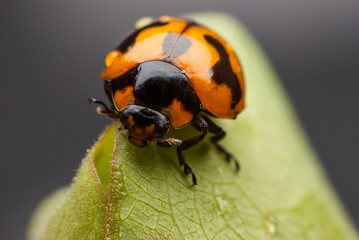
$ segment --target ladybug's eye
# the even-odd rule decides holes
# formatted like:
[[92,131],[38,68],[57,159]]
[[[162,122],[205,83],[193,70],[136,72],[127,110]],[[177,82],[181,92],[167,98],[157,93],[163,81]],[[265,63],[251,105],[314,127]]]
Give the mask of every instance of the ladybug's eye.
[[119,57],[120,53],[119,51],[115,50],[110,52],[109,52],[106,57],[105,62],[106,66],[109,67],[113,62],[115,58]]

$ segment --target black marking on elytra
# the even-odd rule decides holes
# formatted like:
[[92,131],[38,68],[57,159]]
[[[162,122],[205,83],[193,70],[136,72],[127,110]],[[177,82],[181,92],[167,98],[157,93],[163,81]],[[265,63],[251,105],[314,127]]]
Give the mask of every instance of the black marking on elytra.
[[191,46],[192,44],[190,40],[186,37],[185,36],[181,36],[176,44],[176,45],[172,51],[170,58],[174,59],[183,54],[187,52]]
[[239,81],[235,73],[234,73],[230,63],[229,56],[223,45],[216,39],[209,35],[204,35],[205,40],[215,48],[219,55],[219,59],[211,69],[212,79],[218,84],[225,84],[231,89],[232,97],[231,108],[233,109],[240,100],[242,96],[242,90],[240,84],[239,86]]
[[180,35],[184,33],[178,34],[174,34],[170,32],[169,32],[165,38],[162,45],[162,48],[165,56],[169,56],[165,59],[174,59],[188,51],[188,50],[192,44],[191,41],[187,38]]
[[143,30],[154,27],[166,25],[170,22],[167,21],[163,22],[159,21],[155,21],[157,22],[154,22],[141,28],[134,31],[115,49],[118,50],[123,53],[125,53],[129,48],[133,46],[136,40],[136,38]]
[[170,31],[164,39],[162,45],[162,49],[165,56],[169,56],[176,43],[179,36],[178,34],[175,34],[171,32]]

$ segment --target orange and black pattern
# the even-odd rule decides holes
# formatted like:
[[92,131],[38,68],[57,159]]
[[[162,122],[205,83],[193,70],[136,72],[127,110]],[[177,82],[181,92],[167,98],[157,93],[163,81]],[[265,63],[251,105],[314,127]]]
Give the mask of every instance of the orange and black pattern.
[[[105,82],[105,86],[115,79],[121,79],[125,80],[124,76],[141,63],[152,61],[161,61],[171,64],[181,70],[189,80],[191,86],[185,86],[187,90],[180,94],[189,94],[192,86],[199,100],[192,96],[188,98],[181,98],[172,96],[170,103],[163,107],[163,112],[170,114],[172,125],[176,128],[181,127],[191,122],[193,118],[202,109],[207,111],[220,118],[234,118],[244,109],[244,83],[242,69],[234,51],[220,36],[207,28],[189,20],[164,16],[146,26],[131,33],[114,51],[110,52],[106,58],[106,68],[102,75]],[[121,111],[126,105],[134,103],[137,99],[134,95],[134,85],[130,83],[126,84],[118,80],[109,91],[117,110]],[[196,104],[199,108],[191,108],[187,101],[194,101],[192,105]]]

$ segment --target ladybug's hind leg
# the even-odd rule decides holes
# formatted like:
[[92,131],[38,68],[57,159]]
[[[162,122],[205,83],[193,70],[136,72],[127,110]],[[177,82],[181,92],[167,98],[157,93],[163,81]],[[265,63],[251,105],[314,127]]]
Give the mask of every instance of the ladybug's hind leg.
[[208,125],[208,128],[209,132],[215,134],[215,135],[210,138],[211,141],[214,145],[218,152],[224,156],[226,161],[229,163],[233,161],[235,165],[237,173],[240,169],[239,161],[224,148],[219,144],[218,145],[218,141],[219,141],[225,137],[226,133],[222,128],[217,125],[208,118],[204,116],[202,116]]
[[207,134],[208,130],[208,126],[206,122],[202,117],[201,115],[197,116],[191,124],[191,125],[198,130],[202,132],[202,134],[197,136],[195,136],[182,142],[177,148],[177,153],[180,166],[184,166],[184,173],[187,175],[191,174],[192,176],[193,185],[197,185],[197,182],[196,177],[194,173],[186,161],[182,153],[182,151],[187,149],[195,145],[204,139],[204,138]]
[[113,107],[111,108],[108,107],[105,103],[100,100],[94,99],[95,98],[90,98],[89,101],[90,104],[96,104],[101,105],[97,107],[97,113],[102,115],[106,115],[108,118],[113,119],[117,119],[119,118],[119,114],[118,113]]

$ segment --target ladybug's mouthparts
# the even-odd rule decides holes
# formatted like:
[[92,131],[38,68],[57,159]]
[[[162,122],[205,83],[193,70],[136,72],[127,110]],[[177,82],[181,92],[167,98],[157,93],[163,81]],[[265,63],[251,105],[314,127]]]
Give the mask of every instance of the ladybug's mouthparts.
[[149,145],[150,141],[150,140],[143,139],[142,137],[139,137],[131,134],[131,132],[129,132],[128,139],[130,143],[137,146],[138,147],[142,148]]

